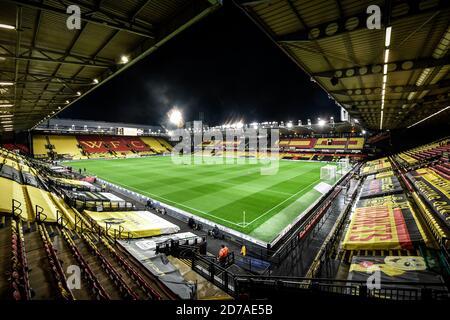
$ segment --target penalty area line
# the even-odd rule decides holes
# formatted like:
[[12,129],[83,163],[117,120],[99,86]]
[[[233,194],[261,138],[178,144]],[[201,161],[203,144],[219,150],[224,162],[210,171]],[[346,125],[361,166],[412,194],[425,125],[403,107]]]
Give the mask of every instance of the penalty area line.
[[310,184],[284,200],[273,207],[265,212],[264,213],[253,220],[250,222],[246,224],[249,225],[250,225],[273,210],[281,205],[292,198],[293,197],[297,195],[301,192],[308,188],[315,183],[320,180],[320,178],[314,181]]

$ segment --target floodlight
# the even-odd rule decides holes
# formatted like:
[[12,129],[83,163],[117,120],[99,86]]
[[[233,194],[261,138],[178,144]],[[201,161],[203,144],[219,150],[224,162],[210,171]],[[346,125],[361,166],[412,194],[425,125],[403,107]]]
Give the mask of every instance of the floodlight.
[[123,64],[125,64],[129,62],[129,60],[128,56],[122,55],[120,59],[120,62]]
[[177,127],[181,127],[183,123],[183,119],[182,114],[177,108],[174,108],[169,111],[168,115],[170,123],[171,123],[177,126]]

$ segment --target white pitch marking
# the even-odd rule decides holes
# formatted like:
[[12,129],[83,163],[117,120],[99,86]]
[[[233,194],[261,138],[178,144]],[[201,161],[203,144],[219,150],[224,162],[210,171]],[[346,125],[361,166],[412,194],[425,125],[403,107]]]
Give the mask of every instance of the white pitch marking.
[[313,184],[320,180],[320,178],[319,178],[307,186],[303,188],[291,196],[287,198],[270,209],[247,224],[247,226],[252,224],[252,223],[256,221],[270,212],[274,209],[281,205],[290,199],[294,196],[306,189],[310,187]]
[[[143,193],[149,195],[154,198],[158,198],[163,200],[163,201],[175,204],[183,207],[193,211],[199,212],[205,215],[224,221],[237,226],[241,226],[240,225],[239,223],[232,222],[226,219],[221,218],[198,209],[190,207],[180,203],[168,199],[161,196],[156,195],[149,192],[143,191],[125,184],[122,183],[118,185],[122,185],[130,189],[135,190],[141,193]],[[118,182],[113,182],[116,183]]]

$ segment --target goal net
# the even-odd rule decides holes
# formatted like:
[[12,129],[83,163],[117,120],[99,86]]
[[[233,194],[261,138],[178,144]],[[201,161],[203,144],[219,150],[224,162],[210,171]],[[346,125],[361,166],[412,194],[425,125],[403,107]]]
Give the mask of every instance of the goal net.
[[343,158],[345,159],[340,159],[338,163],[338,173],[343,174],[344,174],[350,170],[351,169],[351,165],[348,158]]
[[332,165],[326,165],[321,168],[320,177],[321,180],[332,180],[336,178],[336,166]]

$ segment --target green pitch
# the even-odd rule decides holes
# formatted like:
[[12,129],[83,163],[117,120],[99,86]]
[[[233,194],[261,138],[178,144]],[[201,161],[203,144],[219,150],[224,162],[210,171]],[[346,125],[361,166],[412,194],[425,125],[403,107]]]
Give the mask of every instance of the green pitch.
[[[170,157],[148,157],[142,158],[103,160],[89,160],[73,162],[66,164],[75,168],[85,168],[88,172],[115,184],[204,218],[269,243],[289,224],[319,198],[323,195],[314,188],[320,181],[320,168],[326,164],[318,162],[279,161],[279,169],[275,175],[261,175],[261,168],[269,166],[265,164],[190,164],[186,165],[174,164]],[[323,182],[334,184],[335,180]]]

